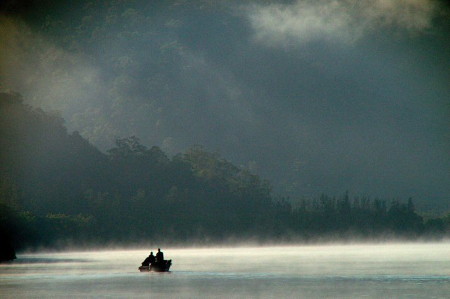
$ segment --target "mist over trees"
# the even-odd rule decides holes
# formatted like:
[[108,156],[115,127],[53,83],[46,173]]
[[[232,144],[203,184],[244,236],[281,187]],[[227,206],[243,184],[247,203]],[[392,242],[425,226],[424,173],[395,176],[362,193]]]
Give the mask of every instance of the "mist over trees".
[[[116,146],[113,142],[117,136],[139,136],[142,144],[156,145],[169,156],[188,151],[194,144],[202,144],[207,152],[218,151],[232,163],[270,180],[277,194],[292,197],[318,197],[321,193],[342,194],[347,190],[376,197],[414,198],[417,206],[440,213],[449,208],[450,178],[448,86],[450,54],[448,50],[449,7],[446,1],[383,1],[379,0],[319,1],[303,0],[281,1],[185,1],[181,0],[155,1],[106,1],[5,0],[0,3],[0,89],[17,91],[24,95],[27,104],[49,111],[60,111],[70,132],[75,131],[103,152]],[[89,185],[90,178],[83,178],[84,182],[72,182]],[[109,160],[104,154],[98,161]]]
[[198,146],[171,157],[155,146],[148,148],[135,136],[116,139],[115,146],[105,153],[99,151],[76,132],[68,133],[62,118],[25,104],[18,94],[0,93],[0,134],[1,138],[0,165],[0,237],[3,245],[12,244],[16,249],[65,246],[71,244],[91,246],[109,244],[136,244],[150,242],[161,242],[189,244],[193,242],[222,242],[227,240],[268,242],[311,241],[335,239],[439,238],[444,236],[449,225],[450,217],[425,220],[416,213],[412,199],[405,202],[355,197],[350,197],[348,193],[338,197],[321,196],[317,199],[304,199],[294,203],[274,195],[269,183],[245,168],[237,167],[217,154]]

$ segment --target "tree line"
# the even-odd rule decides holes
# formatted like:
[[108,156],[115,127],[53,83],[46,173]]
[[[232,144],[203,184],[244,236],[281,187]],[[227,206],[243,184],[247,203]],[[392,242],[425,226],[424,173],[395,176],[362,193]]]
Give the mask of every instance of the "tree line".
[[18,94],[0,93],[0,236],[3,250],[8,244],[17,249],[64,246],[72,244],[91,246],[106,244],[135,244],[155,241],[175,243],[236,241],[255,240],[262,242],[283,241],[311,241],[334,238],[343,239],[356,237],[368,239],[394,237],[415,239],[420,238],[443,237],[448,231],[450,216],[425,220],[416,212],[411,198],[407,202],[381,200],[362,197],[352,197],[347,193],[338,197],[322,196],[316,199],[303,199],[296,202],[273,195],[270,183],[242,167],[238,167],[214,152],[210,152],[198,145],[170,158],[157,146],[147,148],[137,137],[117,138],[115,146],[105,153],[99,151],[76,132],[68,133],[60,116],[27,106]]

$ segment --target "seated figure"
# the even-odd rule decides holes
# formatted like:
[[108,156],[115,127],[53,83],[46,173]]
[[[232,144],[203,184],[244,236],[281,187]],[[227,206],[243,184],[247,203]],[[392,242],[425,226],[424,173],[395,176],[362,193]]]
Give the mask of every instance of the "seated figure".
[[155,261],[155,255],[154,257],[153,252],[151,252],[149,256],[142,262],[142,266],[148,266],[152,265]]

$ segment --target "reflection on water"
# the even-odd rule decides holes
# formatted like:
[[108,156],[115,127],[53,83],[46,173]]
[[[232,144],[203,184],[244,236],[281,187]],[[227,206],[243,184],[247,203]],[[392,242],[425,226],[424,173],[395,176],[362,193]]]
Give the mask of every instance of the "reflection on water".
[[199,249],[164,249],[166,257],[174,261],[170,273],[140,273],[137,268],[151,249],[118,251],[76,252],[20,255],[16,262],[0,265],[0,298],[40,297],[97,297],[102,296],[119,298],[128,297],[207,298],[295,298],[447,298],[450,291],[450,243],[436,244],[415,244],[315,246],[257,247]]

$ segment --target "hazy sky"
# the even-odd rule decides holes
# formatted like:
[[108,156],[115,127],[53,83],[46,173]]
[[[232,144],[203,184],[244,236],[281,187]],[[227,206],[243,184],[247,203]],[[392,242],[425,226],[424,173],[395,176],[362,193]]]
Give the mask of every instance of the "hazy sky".
[[[151,5],[143,1],[132,1],[129,7],[85,6],[81,8],[61,3],[40,8],[34,17],[32,8],[21,6],[16,14],[13,9],[20,1],[12,1],[0,18],[0,88],[21,92],[32,105],[62,112],[70,130],[77,130],[102,149],[108,148],[116,137],[138,135],[147,146],[158,145],[173,155],[197,143],[218,151],[227,159],[250,168],[272,182],[277,193],[294,197],[317,195],[323,192],[333,195],[349,190],[353,194],[405,199],[411,197],[420,202],[440,203],[449,209],[450,195],[450,60],[449,7],[442,2],[427,0],[375,0],[299,1],[228,1],[166,2],[156,1]],[[54,27],[47,31],[43,19],[47,8],[53,17],[45,19]],[[79,45],[66,41],[80,37],[87,37]],[[58,36],[57,20],[66,25]]]

